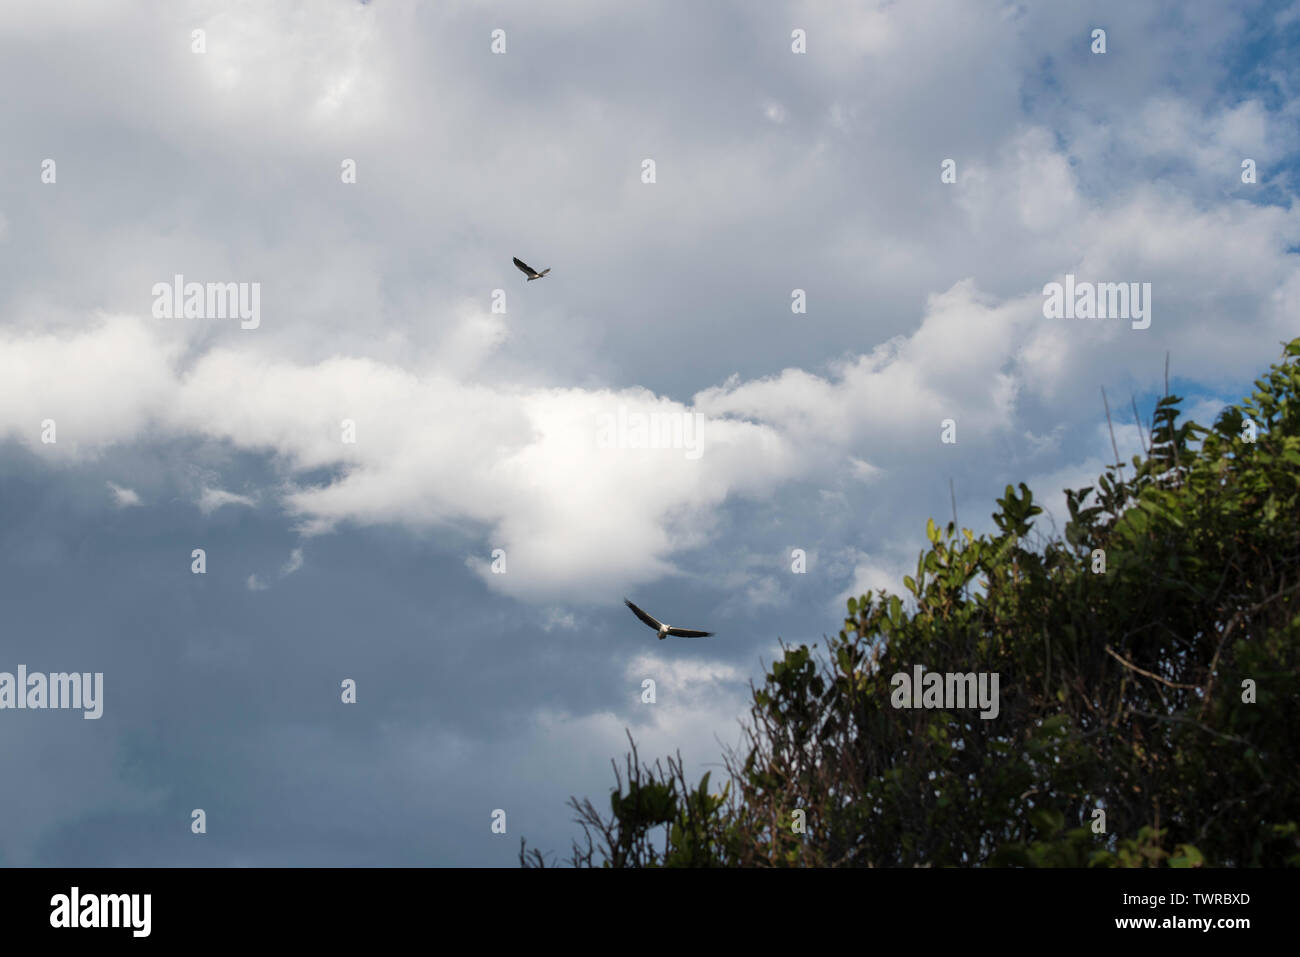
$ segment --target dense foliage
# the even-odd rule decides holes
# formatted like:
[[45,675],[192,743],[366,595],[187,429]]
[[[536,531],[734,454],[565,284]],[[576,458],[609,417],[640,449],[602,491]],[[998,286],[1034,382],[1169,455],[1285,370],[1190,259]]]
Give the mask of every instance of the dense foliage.
[[[632,750],[605,817],[590,801],[573,801],[586,841],[573,847],[572,864],[592,866],[976,866],[1300,866],[1300,669],[1300,339],[1295,339],[1248,399],[1224,411],[1211,429],[1178,420],[1179,397],[1166,395],[1156,406],[1144,455],[1108,468],[1095,487],[1066,492],[1071,517],[1062,539],[1043,537],[1032,528],[1040,509],[1023,483],[999,500],[993,537],[928,523],[929,546],[904,584],[911,596],[869,594],[848,601],[848,616],[821,656],[805,646],[787,647],[755,690],[743,748],[726,756],[728,780],[720,793],[688,785],[679,760],[643,767]],[[999,714],[987,720],[976,710],[898,709],[891,705],[891,677],[918,664],[937,672],[999,674]],[[542,854],[521,848],[521,863],[543,865]]]

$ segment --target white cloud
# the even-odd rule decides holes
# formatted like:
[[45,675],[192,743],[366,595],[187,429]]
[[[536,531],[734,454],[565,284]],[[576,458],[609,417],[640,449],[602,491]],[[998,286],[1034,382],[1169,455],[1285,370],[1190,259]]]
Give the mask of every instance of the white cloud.
[[202,513],[207,515],[226,505],[240,505],[250,507],[256,506],[256,501],[252,497],[230,492],[225,490],[207,487],[203,489],[198,504]]
[[643,653],[632,659],[627,667],[627,677],[634,678],[641,676],[654,677],[659,686],[674,694],[710,695],[714,685],[734,683],[743,680],[742,674],[732,665],[719,661],[671,658],[655,653]]
[[546,608],[542,622],[542,626],[545,631],[549,632],[557,628],[568,630],[575,629],[576,621],[574,614],[555,607]]
[[115,503],[119,508],[123,508],[142,505],[141,500],[139,495],[135,491],[128,488],[121,487],[110,481],[106,483],[113,493]]
[[880,478],[884,474],[882,469],[854,456],[850,456],[849,461],[851,473],[856,480],[866,483],[870,483]]
[[[576,388],[476,381],[468,373],[499,338],[478,333],[497,320],[468,308],[458,310],[447,349],[409,367],[362,357],[335,357],[310,364],[229,346],[209,347],[181,371],[175,347],[139,319],[116,316],[69,338],[0,338],[0,356],[10,357],[16,386],[0,427],[37,448],[37,434],[21,428],[49,408],[64,419],[79,451],[126,441],[143,431],[204,436],[240,450],[271,452],[287,474],[275,494],[307,535],[324,533],[342,521],[430,526],[449,521],[475,522],[509,556],[509,574],[491,575],[485,556],[469,559],[490,586],[523,598],[581,598],[670,574],[676,556],[711,540],[717,508],[732,498],[764,498],[795,479],[847,473],[862,482],[901,481],[898,462],[937,460],[941,420],[958,422],[958,449],[1025,434],[1040,454],[1054,448],[1059,426],[1044,438],[1016,425],[1024,396],[1061,406],[1076,392],[1092,395],[1100,363],[1115,361],[1115,338],[1141,332],[1043,319],[1041,291],[998,300],[967,279],[928,297],[919,328],[862,354],[835,360],[826,376],[791,367],[777,375],[705,388],[688,405],[636,388]],[[1205,282],[1240,283],[1237,271],[1217,279],[1202,262],[1227,234],[1240,233],[1245,250],[1241,271],[1274,288],[1283,274],[1274,250],[1291,226],[1277,211],[1241,208],[1212,218],[1187,206],[1159,206],[1141,189],[1112,211],[1097,211],[1079,270],[1118,278],[1119,258],[1097,236],[1123,245],[1135,220],[1145,224],[1147,239],[1132,254],[1134,280],[1185,261],[1201,267]],[[597,418],[621,407],[704,417],[702,454],[692,459],[679,448],[603,448],[597,440]],[[1250,353],[1240,330],[1205,325],[1199,332],[1221,358],[1235,351],[1243,368]],[[206,515],[225,505],[255,506],[259,497],[204,486],[198,503]],[[755,602],[776,602],[773,586],[756,580],[749,584]],[[318,468],[332,471],[333,479],[305,485],[296,476]],[[356,443],[341,441],[340,422],[356,422]],[[1179,367],[1196,366],[1200,352],[1191,341]],[[113,399],[108,403],[87,384],[102,383]],[[853,454],[858,448],[871,448],[878,465]],[[1273,231],[1267,241],[1250,231],[1262,224]],[[42,382],[40,407],[31,400],[35,382]],[[1177,288],[1161,283],[1165,298],[1177,300]]]
[[914,573],[914,569],[907,566],[900,560],[885,555],[860,552],[852,571],[851,584],[834,598],[834,612],[842,617],[846,612],[846,605],[848,598],[859,598],[871,590],[877,600],[884,591],[905,599],[912,597],[905,589],[902,580],[905,575]]
[[[135,440],[150,424],[156,411],[165,405],[176,384],[172,369],[175,353],[166,343],[160,342],[140,320],[101,317],[79,335],[0,333],[0,437],[11,437],[48,452],[52,463],[67,455],[76,458],[93,448]],[[57,426],[57,443],[46,447],[40,444],[40,422],[51,418]]]
[[303,548],[296,548],[291,551],[289,559],[281,568],[281,577],[286,577],[293,574],[303,566],[304,562]]

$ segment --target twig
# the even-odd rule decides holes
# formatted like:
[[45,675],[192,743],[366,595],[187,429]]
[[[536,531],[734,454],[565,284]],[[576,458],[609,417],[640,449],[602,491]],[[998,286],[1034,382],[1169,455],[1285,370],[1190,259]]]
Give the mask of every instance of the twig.
[[[1177,437],[1176,417],[1169,420],[1170,438],[1173,450],[1175,465],[1175,470],[1179,477],[1179,485],[1181,485],[1181,465],[1179,459],[1178,438]],[[1168,374],[1170,353],[1167,349],[1166,355],[1165,372],[1165,397],[1169,396]]]
[[1160,682],[1168,687],[1190,690],[1198,690],[1201,685],[1191,685],[1172,682],[1158,675],[1140,668],[1122,657],[1107,644],[1104,650],[1126,667],[1135,672]]
[[1132,406],[1135,418],[1135,423],[1139,431],[1139,438],[1143,445],[1144,452],[1148,457],[1150,454],[1150,441],[1143,432],[1142,425],[1136,403],[1135,398],[1131,392],[1131,398]]
[[1106,413],[1112,446],[1115,456],[1117,468],[1122,468],[1122,464],[1118,452],[1109,407],[1103,386],[1101,390]]
[[1288,588],[1282,588],[1272,596],[1248,608],[1238,610],[1229,621],[1222,634],[1208,668],[1208,678],[1201,713],[1202,718],[1209,706],[1215,682],[1215,672],[1221,653],[1228,638],[1234,629],[1240,622],[1243,616],[1252,616],[1268,605],[1287,595],[1300,589],[1300,581]]
[[1215,736],[1239,743],[1253,748],[1255,746],[1249,741],[1239,736],[1226,734],[1216,731],[1198,721],[1178,715],[1162,715],[1153,713],[1130,710],[1127,714],[1158,720],[1189,724]]

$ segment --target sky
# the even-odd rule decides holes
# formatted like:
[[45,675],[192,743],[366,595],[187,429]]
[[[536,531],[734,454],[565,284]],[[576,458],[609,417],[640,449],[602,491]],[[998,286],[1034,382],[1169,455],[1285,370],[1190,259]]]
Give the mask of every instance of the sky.
[[[926,518],[959,523],[985,533],[1003,487],[1024,481],[1049,510],[1039,528],[1064,530],[1064,489],[1090,485],[1113,456],[1101,391],[1106,390],[1122,457],[1140,449],[1130,401],[1148,421],[1166,370],[1190,417],[1207,424],[1300,335],[1300,2],[781,2],[529,3],[518,0],[3,4],[0,22],[0,671],[103,673],[101,718],[70,709],[0,709],[0,864],[15,866],[514,866],[520,842],[563,856],[575,836],[570,794],[604,804],[631,732],[644,759],[682,752],[690,777],[715,772],[781,642],[818,644],[841,627],[847,597],[899,584],[923,547]],[[1047,318],[1045,285],[1149,282],[1150,321]],[[243,318],[164,301],[176,278],[245,294]],[[713,639],[660,641],[622,605],[625,596],[669,623],[715,631]],[[514,257],[552,273],[527,282]]]

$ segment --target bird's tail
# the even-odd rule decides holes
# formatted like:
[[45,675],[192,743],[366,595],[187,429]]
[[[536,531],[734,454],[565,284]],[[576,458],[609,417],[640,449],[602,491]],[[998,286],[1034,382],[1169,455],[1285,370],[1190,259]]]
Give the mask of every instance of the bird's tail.
[[549,267],[545,269],[538,275],[541,276],[545,276],[551,271],[551,267]]

